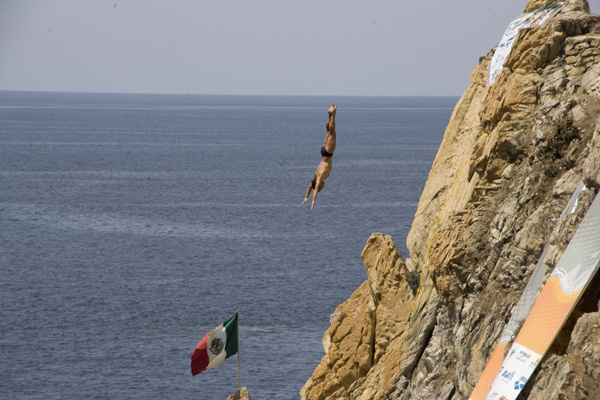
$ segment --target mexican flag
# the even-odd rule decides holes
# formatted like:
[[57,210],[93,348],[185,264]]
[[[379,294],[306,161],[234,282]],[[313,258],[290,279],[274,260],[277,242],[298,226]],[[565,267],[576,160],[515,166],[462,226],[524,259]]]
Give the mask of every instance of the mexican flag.
[[238,352],[238,313],[236,312],[233,316],[213,330],[206,334],[196,347],[191,357],[191,370],[192,376],[200,373],[205,370],[214,368],[220,365],[228,358]]

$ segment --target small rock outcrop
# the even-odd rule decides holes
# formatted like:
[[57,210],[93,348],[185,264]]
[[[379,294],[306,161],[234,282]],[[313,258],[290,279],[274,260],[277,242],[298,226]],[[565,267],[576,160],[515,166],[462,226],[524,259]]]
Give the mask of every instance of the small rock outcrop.
[[246,387],[241,387],[236,393],[229,396],[227,400],[250,400],[250,398]]
[[[600,16],[590,14],[585,0],[568,0],[560,13],[540,26],[520,31],[494,85],[487,86],[488,67],[494,51],[482,57],[471,76],[471,83],[455,107],[421,197],[407,241],[410,257],[404,260],[390,235],[372,234],[361,255],[369,278],[332,315],[330,325],[322,340],[326,354],[300,393],[303,400],[348,399],[420,399],[451,400],[468,399],[546,244],[549,243],[545,262],[553,269],[600,187]],[[600,389],[596,383],[600,369],[600,283],[597,277],[522,392],[520,399],[579,398],[600,398]],[[580,195],[577,211],[556,223],[579,182],[584,181],[588,189]],[[542,0],[529,0],[524,11],[529,12],[551,2]]]

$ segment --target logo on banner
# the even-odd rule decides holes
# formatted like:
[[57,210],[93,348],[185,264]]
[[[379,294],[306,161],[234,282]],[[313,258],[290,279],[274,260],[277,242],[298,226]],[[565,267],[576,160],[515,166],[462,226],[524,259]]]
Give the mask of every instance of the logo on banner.
[[502,372],[501,377],[508,381],[512,381],[513,377],[514,379],[515,372],[513,371],[506,370]]
[[527,382],[527,378],[522,376],[518,379],[520,380],[515,381],[514,388],[516,390],[520,390],[524,387],[526,382]]
[[537,359],[531,360],[529,363],[529,367],[533,369],[535,369],[537,366],[540,360],[538,357]]

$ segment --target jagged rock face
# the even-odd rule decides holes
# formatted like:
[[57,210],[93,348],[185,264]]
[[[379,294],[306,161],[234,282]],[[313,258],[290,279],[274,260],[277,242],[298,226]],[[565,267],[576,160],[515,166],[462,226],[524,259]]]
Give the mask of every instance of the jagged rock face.
[[375,323],[375,307],[372,296],[368,287],[368,282],[364,282],[352,295],[346,302],[336,308],[330,319],[330,326],[323,338],[323,344],[326,355],[322,359],[320,364],[315,370],[312,376],[301,391],[301,397],[307,399],[332,398],[348,398],[348,388],[356,381],[364,377],[373,365],[373,358]]
[[307,399],[318,398],[348,398],[362,380],[372,368],[373,364],[378,364],[382,356],[386,355],[389,344],[404,332],[413,302],[412,290],[409,285],[408,271],[401,255],[391,237],[373,233],[367,242],[362,254],[369,279],[360,286],[345,303],[339,306],[331,316],[329,328],[323,338],[323,344],[326,354],[301,393],[302,397]]
[[[332,315],[331,325],[323,339],[326,355],[301,392],[302,399],[466,399],[476,383],[547,242],[550,246],[544,262],[554,267],[600,187],[600,17],[588,14],[587,1],[571,0],[561,13],[541,26],[520,32],[502,71],[492,86],[486,86],[488,66],[494,52],[482,57],[471,76],[471,84],[457,104],[430,172],[407,241],[410,257],[405,263],[391,237],[373,233],[362,254],[369,279]],[[598,308],[600,277],[595,280],[565,327],[522,393],[520,399],[577,398],[600,398],[597,382],[600,365],[600,314]],[[581,193],[577,212],[556,223],[571,194],[583,179],[589,189]],[[525,9],[526,13],[550,2],[530,0]],[[417,298],[415,282],[423,270],[425,276]],[[439,217],[435,236],[430,240]]]

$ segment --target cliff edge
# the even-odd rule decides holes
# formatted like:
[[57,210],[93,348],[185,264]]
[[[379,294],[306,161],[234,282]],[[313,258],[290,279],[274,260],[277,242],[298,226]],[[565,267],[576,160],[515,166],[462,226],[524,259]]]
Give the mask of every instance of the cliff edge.
[[[546,245],[548,249],[544,261],[550,268],[554,267],[600,188],[600,16],[590,14],[586,0],[568,0],[559,13],[539,26],[519,31],[501,71],[492,85],[487,85],[488,69],[495,50],[482,57],[471,76],[470,85],[455,107],[425,186],[407,240],[410,258],[404,260],[391,237],[373,233],[362,252],[368,279],[331,315],[330,326],[323,338],[325,356],[301,391],[301,399],[422,399],[453,400],[468,399]],[[600,376],[600,278],[594,279],[518,399],[600,398],[597,381]],[[577,212],[558,219],[577,186],[582,180],[588,188],[579,195]],[[529,0],[523,12],[530,12],[552,2],[540,0]]]

